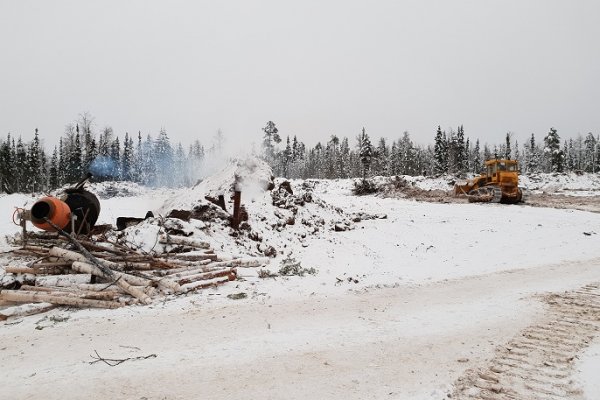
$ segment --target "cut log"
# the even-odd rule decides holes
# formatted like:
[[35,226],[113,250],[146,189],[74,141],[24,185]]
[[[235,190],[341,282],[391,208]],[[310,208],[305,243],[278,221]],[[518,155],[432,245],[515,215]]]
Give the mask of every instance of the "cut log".
[[35,286],[69,286],[75,284],[83,284],[90,283],[91,279],[91,276],[88,272],[83,274],[54,275],[42,276],[37,276],[35,280]]
[[4,268],[4,269],[6,273],[21,274],[37,274],[39,270],[29,267],[24,267],[8,266]]
[[159,239],[161,244],[170,244],[183,245],[201,249],[209,249],[211,245],[207,242],[187,237],[176,236],[172,235],[167,236],[163,235]]
[[181,259],[189,261],[205,261],[203,260],[217,261],[219,257],[215,254],[202,254],[194,253],[190,254],[186,253],[181,253],[177,254],[177,256],[180,260]]
[[193,290],[202,289],[211,287],[215,287],[221,284],[223,284],[229,281],[229,277],[221,277],[210,280],[206,280],[195,282],[189,283],[181,286],[182,292],[186,293]]
[[234,266],[247,267],[256,267],[263,266],[270,263],[270,259],[267,257],[257,257],[255,258],[241,258],[233,259],[228,261],[224,261],[216,262],[210,265],[216,267]]
[[236,273],[234,269],[227,268],[229,269],[224,269],[211,272],[208,272],[191,275],[185,276],[180,278],[179,283],[183,285],[193,282],[204,280],[208,280],[223,277],[228,277],[228,280],[232,281],[236,279]]
[[15,291],[9,290],[2,290],[0,293],[0,297],[6,300],[16,302],[28,303],[30,302],[39,303],[43,302],[58,305],[66,305],[78,307],[111,308],[117,308],[121,306],[119,302],[87,299],[64,296],[57,296],[36,292]]
[[[49,255],[55,257],[65,260],[72,261],[79,261],[81,262],[90,263],[90,259],[82,254],[72,251],[60,248],[61,247],[52,247],[49,251]],[[117,263],[101,259],[96,258],[97,262],[108,268],[113,269],[117,269],[121,268],[121,265]]]
[[131,285],[128,280],[132,278],[138,278],[128,275],[113,271],[112,276],[107,274],[95,265],[77,261],[73,263],[72,268],[77,271],[92,274],[108,280],[115,280],[115,284],[120,287],[126,292],[141,301],[142,303],[147,304],[151,303],[151,298],[139,288]]
[[58,267],[70,267],[71,263],[72,262],[38,262],[33,264],[32,263],[31,267],[36,268],[44,268],[53,267],[51,268]]
[[10,307],[0,310],[0,321],[10,318],[22,317],[41,313],[46,312],[56,307],[56,305],[49,303],[43,303],[26,304]]
[[213,261],[209,259],[205,260],[197,261],[189,261],[176,259],[172,259],[168,262],[174,266],[174,267],[165,272],[168,274],[174,273],[174,271],[178,272],[203,266],[207,265],[213,262]]
[[63,288],[75,290],[92,291],[107,291],[111,290],[122,294],[125,293],[122,289],[115,285],[110,286],[110,283],[88,284],[71,284],[67,283],[57,282],[58,283],[55,287]]
[[[172,291],[179,292],[179,286],[176,282],[170,281],[167,279],[150,279],[142,278],[112,270],[115,269],[122,269],[122,266],[116,263],[99,259],[101,260],[96,260],[110,271],[110,275],[103,270],[103,274],[102,277],[110,281],[113,280],[118,280],[120,283],[123,279],[117,279],[121,275],[126,281],[132,285],[147,286],[152,280],[159,286]],[[71,251],[55,247],[50,250],[50,255],[73,261],[92,265],[86,257],[78,253]],[[148,303],[149,299],[143,300],[140,298],[143,302]],[[123,289],[127,291],[124,287],[119,284]],[[100,277],[102,275],[93,274]]]
[[56,295],[67,295],[86,298],[101,300],[113,300],[121,294],[117,291],[85,291],[77,289],[73,289],[69,287],[42,287],[38,286],[22,285],[20,290],[24,291],[28,291],[43,292],[47,294]]
[[106,252],[117,255],[124,256],[126,255],[126,253],[113,247],[106,246],[102,245],[98,245],[98,244],[83,240],[84,241],[80,241],[81,244],[89,250],[99,251],[102,252]]

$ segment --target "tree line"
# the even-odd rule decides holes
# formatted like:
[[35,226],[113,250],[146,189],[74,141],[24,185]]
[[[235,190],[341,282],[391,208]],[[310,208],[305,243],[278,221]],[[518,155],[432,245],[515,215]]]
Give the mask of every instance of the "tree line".
[[[290,178],[325,178],[329,179],[363,177],[375,175],[439,175],[448,174],[459,176],[480,172],[485,160],[493,158],[517,159],[523,173],[580,171],[594,173],[600,172],[600,138],[592,134],[562,141],[556,129],[552,128],[539,141],[533,133],[526,143],[519,145],[511,133],[507,133],[503,141],[493,145],[483,144],[466,136],[463,125],[445,132],[439,125],[433,136],[433,143],[425,146],[415,144],[407,131],[391,142],[382,136],[374,143],[364,127],[351,142],[347,137],[330,136],[327,140],[308,147],[294,135],[283,140],[275,123],[269,120],[263,129],[260,155],[273,169],[275,175]],[[37,129],[32,140],[27,142],[10,134],[0,140],[0,191],[9,193],[18,192],[44,192],[77,182],[89,171],[94,175],[96,181],[129,181],[150,186],[178,187],[192,185],[209,171],[211,162],[223,156],[224,134],[219,130],[207,150],[198,139],[186,148],[180,143],[172,144],[166,131],[162,128],[157,136],[125,133],[122,139],[108,126],[95,133],[92,116],[85,112],[74,122],[67,125],[58,143],[48,152],[44,147]]]
[[189,186],[196,182],[207,165],[207,159],[221,152],[224,138],[220,130],[216,135],[210,148],[207,149],[196,139],[186,150],[181,143],[173,145],[166,131],[162,128],[157,136],[125,133],[124,138],[119,138],[109,126],[97,133],[93,129],[93,117],[85,113],[75,122],[67,125],[57,145],[49,152],[42,146],[38,129],[35,130],[33,139],[28,143],[24,142],[21,137],[16,138],[9,133],[5,138],[0,138],[0,192],[12,193],[17,192],[45,192],[80,181],[88,171],[94,175],[94,181],[128,181],[150,186],[174,187]]
[[374,145],[364,127],[351,144],[347,137],[340,138],[333,134],[327,141],[308,148],[295,136],[287,137],[284,145],[274,123],[270,120],[263,130],[263,157],[272,167],[276,175],[291,178],[351,178],[375,175],[435,175],[451,174],[458,177],[480,173],[485,160],[496,158],[519,160],[521,172],[528,174],[546,172],[582,172],[597,173],[600,169],[600,136],[589,133],[583,138],[580,134],[577,138],[562,141],[556,129],[552,128],[539,141],[533,132],[528,141],[520,146],[511,133],[507,133],[501,143],[492,145],[468,138],[462,125],[447,132],[438,126],[431,145],[421,146],[414,143],[407,131],[391,142],[382,136]]

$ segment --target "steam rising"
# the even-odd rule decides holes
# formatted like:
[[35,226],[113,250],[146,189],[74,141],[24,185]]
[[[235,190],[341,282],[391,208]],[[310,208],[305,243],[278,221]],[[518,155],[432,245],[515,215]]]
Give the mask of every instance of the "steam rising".
[[118,164],[111,157],[105,156],[99,156],[94,159],[90,165],[89,170],[94,176],[102,178],[118,178],[119,176]]

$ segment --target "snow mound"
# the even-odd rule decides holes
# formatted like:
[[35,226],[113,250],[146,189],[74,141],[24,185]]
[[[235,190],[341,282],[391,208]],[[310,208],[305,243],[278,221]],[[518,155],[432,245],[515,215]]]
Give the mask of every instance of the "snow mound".
[[108,199],[118,197],[135,197],[143,195],[148,192],[148,188],[132,182],[122,182],[108,181],[106,182],[98,182],[86,184],[86,190],[87,190],[95,194],[101,199]]
[[600,191],[600,175],[587,173],[582,174],[570,173],[541,173],[539,174],[523,175],[519,177],[519,181],[520,185],[531,191],[542,191],[548,193],[554,193],[562,191],[578,191],[595,192]]
[[[188,236],[208,242],[215,250],[236,256],[257,255],[275,257],[293,253],[309,245],[309,238],[319,237],[326,232],[352,230],[356,222],[367,219],[384,218],[384,215],[350,214],[314,195],[316,181],[289,181],[281,178],[273,179],[271,170],[267,164],[255,157],[242,160],[233,160],[228,166],[189,189],[178,192],[177,197],[168,199],[159,210],[161,217],[148,219],[120,233],[120,238],[146,251],[153,252],[173,251],[172,246],[159,243],[157,239],[163,233]],[[238,230],[231,228],[233,208],[233,190],[241,190],[242,221]]]
[[165,214],[174,209],[181,209],[190,210],[204,203],[204,198],[209,197],[215,199],[222,195],[228,198],[227,194],[232,194],[235,189],[241,190],[245,199],[254,199],[263,195],[265,191],[273,188],[273,176],[271,168],[263,161],[255,157],[251,157],[244,159],[233,159],[230,164],[217,173],[208,177],[197,184],[183,195],[175,199],[168,200],[161,209]]

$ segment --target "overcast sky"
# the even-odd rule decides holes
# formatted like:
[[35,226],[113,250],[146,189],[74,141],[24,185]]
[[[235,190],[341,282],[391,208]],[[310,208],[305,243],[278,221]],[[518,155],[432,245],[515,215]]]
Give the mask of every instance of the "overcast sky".
[[436,1],[279,1],[88,1],[0,0],[0,136],[10,132],[30,141],[36,126],[48,145],[55,145],[65,126],[85,110],[93,114],[98,131],[108,124],[121,136],[125,131],[155,135],[164,126],[172,140],[190,143],[195,137],[208,144],[219,128],[230,143],[260,142],[262,128],[269,119],[275,121],[282,135],[296,135],[310,146],[333,135],[355,137],[364,125],[371,136],[396,139],[406,130],[417,143],[431,143],[438,124],[447,130],[463,123],[466,135],[490,143],[501,143],[509,130],[521,142],[533,132],[541,138],[554,125],[563,138],[600,131],[600,0]]

